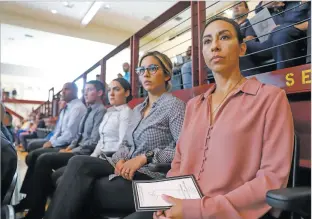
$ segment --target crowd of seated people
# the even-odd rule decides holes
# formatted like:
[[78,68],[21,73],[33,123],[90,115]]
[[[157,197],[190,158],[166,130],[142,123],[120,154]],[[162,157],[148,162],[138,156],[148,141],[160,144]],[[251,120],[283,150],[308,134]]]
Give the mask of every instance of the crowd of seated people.
[[[119,79],[114,80],[109,87],[110,100],[115,106],[111,107],[107,113],[102,102],[104,91],[104,85],[99,81],[88,81],[85,88],[85,99],[88,109],[81,119],[79,126],[79,131],[71,143],[66,147],[58,152],[42,154],[38,159],[35,165],[32,175],[24,180],[23,185],[23,193],[27,194],[26,198],[21,201],[19,205],[14,208],[19,211],[30,208],[26,218],[42,218],[44,213],[45,201],[53,188],[51,180],[49,181],[52,170],[56,170],[65,166],[70,158],[76,155],[91,155],[96,157],[101,155],[101,151],[117,151],[116,146],[127,130],[128,122],[131,110],[126,104],[127,100],[131,100],[131,93],[130,84],[124,79]],[[105,141],[111,143],[111,145],[105,145]],[[121,136],[117,135],[119,130]],[[47,182],[44,184],[40,183],[43,181]],[[106,136],[109,132],[111,136]],[[103,130],[105,126],[107,129]],[[102,122],[103,115],[104,118]]]
[[265,8],[268,9],[274,21],[277,26],[271,31],[267,40],[263,42],[260,42],[252,28],[246,16],[242,16],[250,11],[246,2],[243,2],[234,8],[234,16],[241,17],[235,20],[241,25],[245,34],[245,39],[247,46],[247,53],[256,53],[251,56],[253,63],[253,67],[262,62],[273,58],[276,63],[276,69],[281,69],[302,64],[306,62],[306,58],[296,59],[307,54],[307,39],[298,40],[307,36],[308,24],[308,18],[310,18],[311,3],[307,1],[275,1],[271,2],[261,1],[256,7],[256,14]]
[[33,116],[33,120],[28,130],[24,132],[20,133],[19,138],[17,142],[20,144],[16,146],[20,149],[22,150],[20,151],[28,151],[28,144],[27,140],[34,139],[38,137],[37,132],[37,128],[46,128],[46,125],[44,120],[43,119],[43,113],[39,113],[35,116]]
[[[240,28],[243,23],[223,17],[215,17],[207,22],[201,37],[202,51],[206,65],[213,72],[215,84],[204,93],[188,101],[187,105],[170,93],[173,64],[165,54],[155,51],[144,54],[141,58],[136,69],[140,82],[147,93],[145,100],[131,111],[127,104],[131,99],[131,87],[128,81],[120,77],[114,80],[108,86],[109,100],[112,106],[106,110],[101,101],[105,92],[104,85],[98,81],[88,81],[84,93],[86,107],[77,97],[77,86],[73,83],[67,83],[63,86],[62,97],[66,104],[60,115],[58,123],[50,140],[42,144],[28,154],[26,161],[28,168],[21,190],[27,197],[14,207],[17,212],[29,209],[25,218],[30,219],[88,218],[112,211],[129,213],[128,219],[150,218],[159,219],[174,219],[223,218],[245,219],[277,216],[279,212],[273,211],[265,201],[266,191],[286,187],[292,159],[294,130],[292,114],[285,92],[275,86],[263,84],[256,79],[246,79],[240,69],[240,59],[248,49]],[[171,209],[154,212],[135,212],[134,200],[132,188],[132,180],[150,180],[183,175],[193,175],[203,195],[201,199],[183,200],[168,196],[162,197],[172,205]],[[152,172],[147,165],[151,163],[156,164],[171,163],[171,170],[166,174],[159,172]],[[46,212],[45,207],[48,195],[51,201]],[[110,159],[106,156],[106,152],[115,151]]]
[[[262,1],[257,5],[255,10],[256,14],[267,7],[277,27],[271,31],[271,33],[266,41],[261,43],[258,38],[248,18],[250,10],[246,1],[241,1],[240,3],[236,3],[233,8],[233,19],[239,24],[242,35],[247,46],[246,56],[242,56],[240,59],[240,67],[244,76],[249,76],[265,72],[269,70],[283,69],[284,68],[300,65],[306,63],[307,47],[307,42],[311,40],[306,38],[308,31],[309,21],[306,20],[310,17],[311,3],[308,1]],[[192,61],[187,57],[191,57],[191,47],[189,47],[186,53],[184,64],[173,70],[182,74],[182,79],[183,89],[192,87]],[[268,67],[259,68],[262,64],[264,65],[271,60],[276,63]],[[211,69],[206,69],[208,73],[211,72]],[[248,55],[252,53],[256,54]],[[302,56],[302,58],[297,58]]]

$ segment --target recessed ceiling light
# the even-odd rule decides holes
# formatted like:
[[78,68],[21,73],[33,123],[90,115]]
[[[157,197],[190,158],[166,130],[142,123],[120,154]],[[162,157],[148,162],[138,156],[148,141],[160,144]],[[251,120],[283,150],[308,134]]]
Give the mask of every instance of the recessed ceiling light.
[[70,2],[64,1],[66,2],[62,2],[65,7],[69,8],[73,8],[74,6],[74,4]]
[[152,17],[148,16],[144,16],[143,19],[144,20],[148,22],[152,20]]
[[110,5],[109,4],[105,4],[104,7],[106,9],[110,9]]
[[33,35],[27,34],[23,35],[28,38],[33,38]]
[[176,21],[181,21],[182,19],[183,18],[178,16],[174,18]]
[[58,13],[57,12],[57,11],[53,9],[53,10],[50,11],[54,14]]

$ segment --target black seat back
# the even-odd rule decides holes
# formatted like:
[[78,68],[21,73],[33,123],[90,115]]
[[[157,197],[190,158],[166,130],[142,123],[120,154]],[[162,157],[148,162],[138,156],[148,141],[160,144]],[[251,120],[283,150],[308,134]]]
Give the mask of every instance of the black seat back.
[[297,184],[298,173],[300,157],[300,141],[297,135],[295,133],[294,138],[294,140],[293,155],[291,168],[289,178],[287,187],[292,188],[296,186]]
[[3,202],[2,200],[2,205],[9,205],[11,201],[17,182],[18,174],[16,171],[13,177],[12,181],[5,196],[4,197]]
[[[298,173],[300,157],[300,141],[296,133],[294,136],[293,154],[291,167],[288,181],[287,188],[294,188],[297,184]],[[282,219],[286,219],[290,218],[291,219],[295,219],[295,217],[293,213],[283,211],[279,218]],[[271,213],[267,213],[263,218],[274,218],[269,214]]]

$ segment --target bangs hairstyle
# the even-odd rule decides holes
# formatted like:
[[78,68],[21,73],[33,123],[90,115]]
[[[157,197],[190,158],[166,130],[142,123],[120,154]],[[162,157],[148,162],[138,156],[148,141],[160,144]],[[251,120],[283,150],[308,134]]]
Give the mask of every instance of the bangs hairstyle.
[[222,21],[226,22],[230,24],[234,27],[239,44],[242,44],[243,42],[243,37],[240,31],[240,27],[239,26],[234,20],[221,16],[216,16],[218,17],[214,17],[208,20],[201,35],[201,41],[203,40],[203,36],[206,29],[210,24],[216,21]]
[[139,62],[139,66],[141,66],[143,59],[149,56],[151,56],[158,60],[161,66],[160,66],[163,70],[165,75],[167,75],[171,78],[167,81],[166,82],[166,89],[168,92],[171,88],[171,84],[170,81],[172,77],[172,71],[173,65],[171,61],[168,56],[164,54],[157,51],[153,51],[147,53],[142,56]]

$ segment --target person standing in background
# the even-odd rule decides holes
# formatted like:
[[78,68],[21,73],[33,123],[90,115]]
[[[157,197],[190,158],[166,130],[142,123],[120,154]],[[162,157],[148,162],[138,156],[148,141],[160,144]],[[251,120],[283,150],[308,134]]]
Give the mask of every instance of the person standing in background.
[[123,68],[124,74],[123,78],[125,79],[130,83],[131,83],[130,74],[130,67],[129,62],[128,64],[127,62],[123,64]]

